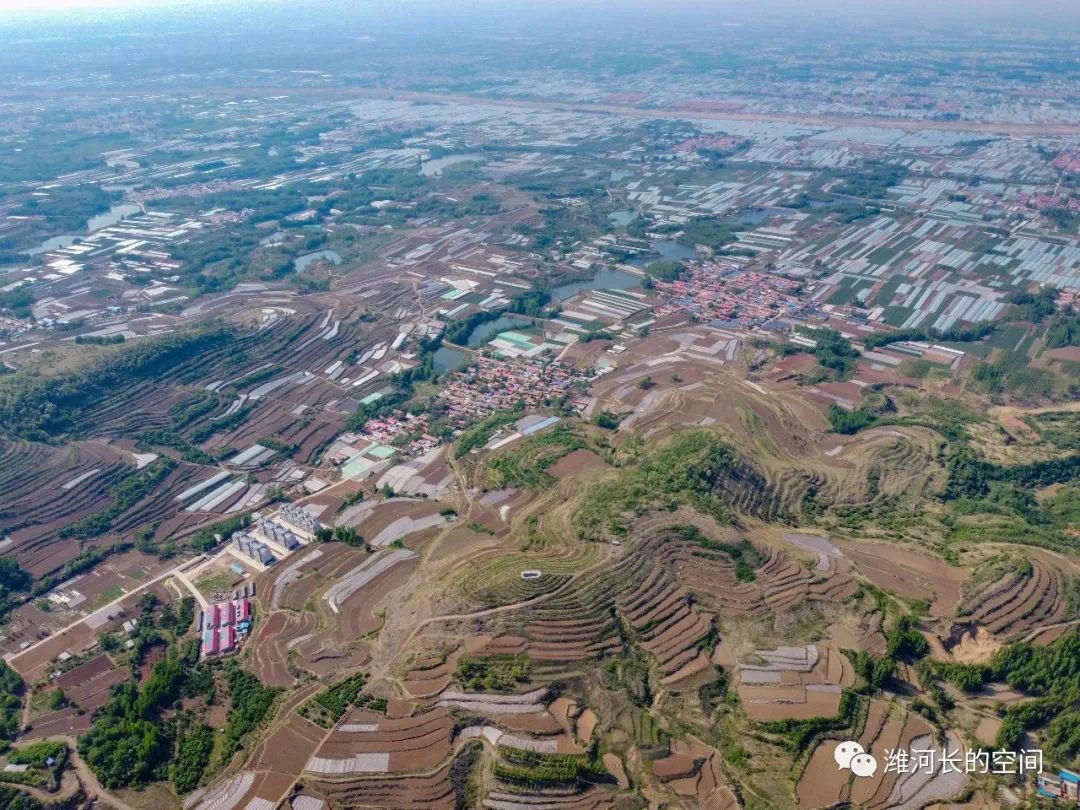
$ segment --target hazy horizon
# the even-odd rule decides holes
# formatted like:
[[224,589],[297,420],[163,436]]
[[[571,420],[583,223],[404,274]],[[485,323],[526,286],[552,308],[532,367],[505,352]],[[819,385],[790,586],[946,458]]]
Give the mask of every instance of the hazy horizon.
[[854,0],[814,0],[805,3],[792,0],[762,0],[751,7],[733,0],[578,0],[552,0],[540,7],[526,0],[473,0],[467,6],[456,0],[406,0],[397,3],[386,0],[358,0],[346,4],[336,0],[303,0],[289,3],[279,0],[0,0],[0,10],[7,22],[62,21],[102,21],[102,15],[112,18],[133,16],[244,12],[289,11],[375,14],[393,17],[422,13],[461,17],[522,13],[542,17],[557,10],[559,14],[696,14],[753,19],[780,13],[805,17],[824,15],[856,23],[882,19],[909,19],[913,23],[954,20],[984,25],[990,18],[1013,19],[1031,22],[1080,24],[1080,4],[1066,0],[1033,0],[1022,5],[1006,0],[956,0],[947,4],[922,0],[884,0],[871,6]]

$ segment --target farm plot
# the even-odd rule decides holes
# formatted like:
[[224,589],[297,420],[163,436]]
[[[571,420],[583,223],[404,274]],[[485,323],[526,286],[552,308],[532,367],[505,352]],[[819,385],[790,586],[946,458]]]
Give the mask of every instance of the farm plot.
[[374,555],[344,575],[325,592],[323,599],[334,613],[339,613],[343,603],[381,575],[399,564],[416,558],[416,554],[408,549],[396,549]]
[[446,690],[438,696],[437,705],[447,708],[453,708],[493,716],[534,714],[545,710],[545,699],[548,694],[547,688],[539,688],[520,694],[504,694],[472,693],[455,690]]
[[709,658],[705,643],[715,632],[711,616],[700,612],[692,605],[688,593],[677,585],[669,569],[657,567],[648,572],[638,585],[620,600],[617,607],[618,614],[633,630],[640,639],[641,646],[656,658],[663,684],[673,683],[697,673],[709,666]]
[[605,767],[581,754],[560,754],[539,752],[529,749],[499,746],[492,769],[495,785],[485,805],[489,807],[524,808],[550,802],[553,797],[558,797],[552,806],[559,808],[606,808],[612,806],[614,795],[593,785],[609,778]]
[[104,705],[111,696],[113,687],[119,684],[132,681],[129,671],[114,668],[107,655],[99,655],[52,680],[45,689],[62,689],[70,705],[59,709],[46,712],[33,718],[31,730],[24,735],[24,739],[38,739],[53,735],[76,735],[89,730],[94,711]]
[[530,791],[520,788],[516,789],[503,785],[500,789],[491,791],[483,806],[491,810],[529,810],[533,808],[545,808],[545,810],[608,810],[615,806],[615,799],[610,793],[597,789],[577,791],[566,794],[552,794],[539,791]]
[[309,601],[325,582],[334,580],[341,571],[354,567],[367,556],[363,550],[338,543],[325,543],[297,555],[295,561],[291,559],[286,565],[276,567],[260,575],[259,592],[267,601],[270,610],[281,608],[293,610],[304,610]]
[[681,527],[670,533],[661,553],[674,564],[680,580],[707,604],[720,611],[741,614],[757,614],[788,609],[806,600],[841,601],[856,591],[857,585],[852,578],[835,567],[830,556],[827,570],[811,572],[778,549],[762,550],[735,535],[725,542],[711,540],[698,531]]
[[451,775],[452,762],[448,762],[440,768],[428,774],[414,775],[395,775],[391,777],[347,778],[319,778],[310,776],[304,780],[306,793],[325,799],[332,807],[377,808],[384,810],[454,810],[458,801]]
[[341,603],[341,613],[335,637],[346,641],[367,636],[378,630],[383,624],[382,608],[389,604],[391,596],[410,581],[416,570],[419,560],[416,556],[403,559],[378,576],[366,586],[355,592]]
[[425,657],[417,660],[403,681],[403,687],[411,695],[418,698],[426,698],[436,695],[448,686],[452,679],[452,666],[445,658]]
[[1064,623],[1068,610],[1066,580],[1062,563],[1034,550],[1028,549],[1024,557],[1007,566],[998,578],[983,585],[965,598],[956,611],[957,617],[978,627],[984,628],[996,637],[1007,639],[1019,638],[1038,628]]
[[298,775],[315,752],[326,731],[295,713],[290,714],[288,720],[274,729],[251,754],[250,766],[257,770],[271,771],[283,774]]
[[[318,617],[316,628],[306,619],[283,627],[291,637],[284,650],[296,653],[296,664],[321,677],[331,675],[348,667],[358,667],[370,660],[370,646],[364,639],[382,626],[383,617],[376,612],[392,593],[407,582],[415,570],[418,560],[414,553],[405,549],[391,549],[367,558],[338,577],[317,602],[313,595],[325,577],[325,571],[286,585],[283,600],[287,605],[304,597],[304,614]],[[337,572],[344,570],[346,560],[354,560],[364,553],[354,548],[336,555],[328,569]],[[281,658],[281,643],[267,636],[265,656],[267,662]],[[321,557],[307,563],[314,566],[324,561]],[[278,669],[277,677],[281,677],[280,666],[270,663]]]
[[443,497],[453,480],[453,474],[445,458],[446,452],[445,447],[440,447],[414,459],[391,467],[376,481],[376,486],[380,489],[388,486],[401,495],[422,496],[437,500]]
[[740,806],[723,773],[721,756],[717,751],[699,742],[685,742],[674,740],[671,744],[671,753],[668,758],[654,761],[654,774],[666,775],[667,787],[678,796],[696,801],[702,807],[711,810],[735,810]]
[[[100,511],[108,505],[110,488],[124,478],[133,468],[120,452],[100,442],[74,442],[62,448],[31,442],[0,439],[0,492],[4,492],[4,503],[0,513],[0,534],[11,539],[3,553],[14,553],[22,566],[34,576],[41,576],[62,566],[73,554],[64,559],[55,555],[50,545],[55,543],[57,528]],[[60,543],[68,551],[68,543]]]
[[[601,552],[596,543],[575,547],[540,548],[528,553],[492,550],[471,559],[455,577],[455,589],[467,604],[488,607],[522,602],[557,590],[567,582],[570,576],[599,560]],[[540,578],[526,580],[521,577],[521,571],[540,570]]]
[[400,718],[390,718],[366,711],[356,712],[335,729],[306,766],[306,772],[327,775],[343,775],[361,773],[396,773],[417,770],[430,770],[449,756],[454,723],[445,708],[437,707],[424,713]]
[[737,690],[748,718],[755,721],[772,721],[785,719],[802,720],[817,717],[831,717],[837,715],[843,689],[854,685],[856,678],[849,660],[832,644],[812,644],[801,647],[782,647],[775,650],[757,650],[754,657],[761,663],[743,663],[739,665]]
[[261,771],[244,770],[223,782],[211,791],[203,795],[192,810],[264,810],[273,810],[277,801],[293,782],[293,778],[290,774]]
[[[145,592],[153,593],[162,604],[176,598],[162,582],[156,582],[147,589],[125,596],[122,601],[110,608],[103,608],[89,615],[82,621],[60,632],[46,638],[24,651],[16,652],[8,658],[8,663],[28,682],[36,681],[48,673],[53,662],[61,653],[68,652],[72,654],[88,653],[94,648],[99,633],[112,624],[118,623],[120,616],[136,614],[136,604]],[[20,633],[28,632],[24,628]]]
[[[966,781],[964,773],[945,773],[939,759],[933,772],[926,769],[910,773],[887,773],[883,767],[873,777],[850,781],[847,771],[838,771],[832,754],[838,740],[824,740],[814,751],[799,781],[796,790],[801,807],[825,807],[841,802],[849,802],[857,806],[871,808],[913,808],[950,797],[962,790]],[[925,720],[882,701],[872,700],[859,740],[866,750],[882,754],[887,750],[906,749],[914,762],[914,749],[935,747],[933,730]],[[948,749],[964,751],[962,743],[950,733]]]
[[[709,635],[709,620],[685,605],[686,611],[678,609],[679,598],[668,599],[667,614],[663,604],[652,604],[649,599],[672,596],[677,585],[665,574],[662,579],[649,580],[649,585],[660,584],[637,598],[638,591],[653,568],[667,565],[655,555],[659,543],[649,519],[644,519],[639,527],[640,532],[605,566],[592,568],[578,575],[570,588],[557,586],[544,591],[549,597],[506,614],[503,621],[507,629],[527,640],[528,655],[538,676],[555,677],[569,665],[604,655],[618,654],[625,648],[613,619],[616,609],[628,611],[629,623],[637,619],[642,645],[652,650],[665,669],[665,675],[673,675],[696,656],[695,645]],[[490,603],[503,604],[535,595],[513,581],[522,582],[519,571],[529,568],[541,568],[546,575],[550,562],[542,555],[512,555],[504,557],[499,563],[504,579],[494,581],[501,589],[489,598]],[[488,565],[476,564],[472,576],[478,579],[490,570]],[[672,586],[671,592],[663,592],[663,586]]]
[[893,544],[845,540],[834,543],[855,565],[860,573],[878,587],[910,600],[931,600],[931,616],[952,617],[961,598],[961,587],[968,574],[964,569],[948,565],[938,558],[912,549],[900,548]]
[[557,479],[572,477],[594,471],[607,469],[609,465],[593,452],[586,449],[577,449],[560,459],[548,469],[549,473]]
[[365,502],[344,511],[335,520],[335,525],[356,528],[369,544],[378,547],[387,546],[412,534],[433,528],[445,526],[448,519],[440,514],[441,506],[431,501],[394,498],[381,502]]
[[252,671],[267,685],[286,687],[293,685],[294,678],[289,669],[289,652],[299,643],[311,635],[317,625],[316,617],[308,612],[299,613],[279,611],[271,614],[262,624],[248,644],[250,650]]

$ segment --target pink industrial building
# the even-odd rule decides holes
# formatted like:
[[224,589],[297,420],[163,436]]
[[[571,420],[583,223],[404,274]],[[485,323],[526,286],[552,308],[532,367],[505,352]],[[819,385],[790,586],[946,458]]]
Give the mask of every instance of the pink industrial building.
[[206,612],[203,627],[202,653],[205,658],[234,651],[237,645],[238,636],[244,637],[250,624],[252,612],[250,602],[246,597],[223,603],[212,605]]

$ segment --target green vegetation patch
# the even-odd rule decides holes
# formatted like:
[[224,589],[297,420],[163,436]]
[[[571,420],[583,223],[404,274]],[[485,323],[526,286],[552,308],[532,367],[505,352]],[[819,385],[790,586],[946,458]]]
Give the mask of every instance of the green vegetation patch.
[[227,759],[240,748],[245,737],[261,725],[269,713],[281,690],[263,685],[256,676],[243,670],[234,662],[230,662],[228,674],[228,684],[232,705],[226,725],[226,742],[223,752],[223,759]]
[[351,706],[366,707],[385,712],[386,705],[385,700],[360,694],[367,683],[368,677],[366,673],[357,673],[336,684],[326,688],[299,709],[300,714],[325,728],[330,728],[343,717]]
[[513,748],[501,748],[502,760],[493,764],[493,776],[502,781],[533,790],[574,787],[592,783],[606,783],[614,781],[602,764],[594,761],[585,756],[573,755],[545,754]]
[[715,433],[699,430],[682,433],[663,446],[647,455],[636,465],[621,469],[615,478],[592,485],[586,492],[580,508],[573,518],[581,537],[598,541],[612,535],[627,535],[634,519],[657,509],[675,509],[681,504],[687,504],[723,523],[732,519],[723,497],[724,487],[734,480],[765,490],[768,483],[725,442]]
[[1064,412],[1055,412],[1039,413],[1024,418],[1028,425],[1039,434],[1042,439],[1063,450],[1080,450],[1080,412]]
[[46,376],[27,369],[0,376],[0,423],[5,433],[36,441],[47,441],[80,435],[85,432],[87,416],[108,397],[117,395],[118,391],[143,383],[152,383],[173,373],[178,366],[190,362],[204,352],[226,345],[236,337],[231,329],[218,326],[153,338],[117,350],[98,362],[78,371]]
[[158,486],[176,468],[176,462],[163,458],[156,461],[148,467],[129,476],[110,488],[109,492],[112,502],[109,507],[73,523],[61,527],[57,533],[59,537],[89,538],[99,536],[108,532],[112,527],[114,521],[154,491]]
[[454,452],[455,459],[461,458],[474,449],[482,447],[487,444],[498,429],[519,419],[522,415],[521,411],[498,411],[462,432],[455,443]]
[[1054,372],[1044,369],[1033,367],[1027,355],[1020,352],[1004,351],[992,362],[981,362],[975,365],[971,372],[971,380],[981,391],[991,396],[1008,395],[1028,399],[1047,398],[1053,396],[1058,386],[1058,377]]
[[489,691],[504,692],[511,691],[520,684],[529,683],[531,663],[526,654],[512,656],[498,656],[483,658],[464,658],[459,661],[454,676],[464,689],[472,691]]
[[567,425],[560,425],[519,441],[514,447],[493,456],[488,462],[486,472],[488,486],[496,489],[513,486],[543,489],[555,485],[556,479],[548,471],[556,462],[575,450],[589,447],[589,443]]
[[4,662],[0,660],[0,750],[17,736],[21,729],[21,717],[22,699],[25,689],[25,685],[20,676]]
[[812,329],[799,326],[798,331],[816,342],[816,346],[809,348],[786,343],[784,352],[808,352],[816,358],[821,367],[818,373],[810,377],[807,382],[818,382],[831,377],[841,380],[850,379],[854,374],[860,353],[847,338],[835,330],[826,328]]
[[984,680],[1002,682],[1037,699],[1013,705],[1004,710],[1003,721],[995,746],[1008,750],[1015,750],[1021,745],[1025,732],[1044,728],[1044,748],[1050,761],[1074,767],[1080,762],[1080,631],[1074,630],[1046,646],[1036,646],[1027,642],[1016,642],[997,651],[986,668],[980,674]]

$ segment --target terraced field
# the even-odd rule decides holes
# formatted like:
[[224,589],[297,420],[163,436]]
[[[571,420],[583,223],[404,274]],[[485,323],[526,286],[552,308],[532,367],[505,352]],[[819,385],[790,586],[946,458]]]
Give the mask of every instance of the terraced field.
[[1068,616],[1069,607],[1065,595],[1069,580],[1077,575],[1065,561],[1031,549],[996,580],[987,583],[964,599],[957,612],[958,618],[990,632],[993,636],[1004,639],[1020,638],[1039,628],[1062,624]]
[[451,776],[453,762],[449,762],[426,774],[361,779],[347,776],[339,779],[319,778],[309,778],[305,780],[305,789],[311,794],[324,799],[333,807],[368,808],[391,808],[395,810],[452,810],[457,806],[457,795]]

